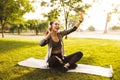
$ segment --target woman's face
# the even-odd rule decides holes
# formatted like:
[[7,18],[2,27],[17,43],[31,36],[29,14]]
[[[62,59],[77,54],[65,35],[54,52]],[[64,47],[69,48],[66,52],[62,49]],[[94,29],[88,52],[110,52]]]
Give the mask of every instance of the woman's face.
[[52,25],[52,31],[57,32],[58,32],[59,28],[59,23],[56,21],[54,21]]

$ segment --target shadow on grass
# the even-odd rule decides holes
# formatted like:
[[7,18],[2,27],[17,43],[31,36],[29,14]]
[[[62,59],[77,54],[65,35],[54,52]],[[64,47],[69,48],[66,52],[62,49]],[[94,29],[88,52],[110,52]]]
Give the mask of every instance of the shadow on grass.
[[12,50],[23,47],[28,47],[36,45],[38,45],[38,43],[32,42],[23,41],[17,40],[0,40],[0,53],[3,53],[7,51]]
[[[64,80],[62,78],[64,74],[65,76],[65,73],[55,72],[57,71],[51,70],[50,69],[48,70],[36,69],[32,71],[19,77],[12,79],[13,80]],[[59,79],[60,78],[62,79]]]
[[17,77],[13,79],[10,80],[110,80],[105,77],[93,75],[80,73],[72,72],[63,73],[54,71],[55,70],[48,70],[36,69],[28,73],[24,74],[19,77]]

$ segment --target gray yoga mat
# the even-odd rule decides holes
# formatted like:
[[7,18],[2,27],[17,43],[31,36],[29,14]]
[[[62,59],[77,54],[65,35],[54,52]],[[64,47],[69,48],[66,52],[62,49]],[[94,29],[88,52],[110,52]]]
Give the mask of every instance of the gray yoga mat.
[[[112,66],[109,67],[111,68],[105,68],[100,66],[96,66],[84,64],[78,64],[78,67],[77,68],[72,70],[68,70],[68,72],[73,72],[86,73],[90,74],[103,76],[108,77],[112,77],[113,75]],[[29,58],[20,62],[17,63],[21,66],[23,66],[35,68],[45,69],[49,69],[50,68],[46,66],[48,65],[45,60],[42,60],[34,58]]]

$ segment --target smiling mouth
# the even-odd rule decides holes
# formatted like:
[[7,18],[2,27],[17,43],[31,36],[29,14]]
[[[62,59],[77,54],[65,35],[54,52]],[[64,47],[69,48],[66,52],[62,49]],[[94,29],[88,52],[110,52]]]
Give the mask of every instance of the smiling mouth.
[[59,30],[59,28],[55,28],[58,30]]

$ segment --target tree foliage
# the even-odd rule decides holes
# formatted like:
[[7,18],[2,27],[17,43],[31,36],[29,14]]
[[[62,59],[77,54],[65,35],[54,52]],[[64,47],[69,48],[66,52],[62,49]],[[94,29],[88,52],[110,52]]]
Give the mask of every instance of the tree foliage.
[[34,30],[36,33],[37,36],[39,31],[38,29],[38,25],[40,24],[40,21],[35,19],[31,20],[29,20],[27,21],[28,27],[30,30]]
[[59,13],[60,12],[56,9],[58,8],[51,10],[49,13],[45,14],[43,14],[45,18],[46,16],[48,19],[48,21],[55,20],[53,19],[58,19]]
[[51,14],[53,18],[56,14],[54,12],[58,11],[58,14],[63,13],[63,15],[65,19],[65,21],[68,19],[70,12],[74,11],[77,12],[79,11],[86,12],[84,11],[90,7],[90,5],[82,3],[82,0],[58,0],[60,1],[56,0],[50,0],[50,2],[46,2],[43,0],[41,2],[41,6],[50,7],[54,8],[55,9],[51,10]]
[[2,32],[2,37],[4,37],[4,27],[5,27],[7,23],[14,23],[12,22],[17,21],[21,20],[23,15],[27,12],[31,11],[33,9],[31,4],[30,4],[29,0],[0,0],[0,21]]
[[[56,10],[60,12],[57,14],[63,13],[64,19],[65,27],[67,30],[68,23],[68,19],[71,12],[79,12],[77,11],[86,12],[84,11],[90,7],[90,5],[82,3],[82,0],[50,0],[50,2],[46,2],[43,0],[41,2],[41,6],[51,7],[56,9]],[[54,13],[52,17],[55,16]]]
[[48,22],[47,22],[43,21],[45,22],[40,23],[38,28],[39,28],[40,33],[41,32],[45,31],[48,27]]
[[26,23],[27,26],[29,30],[34,30],[36,33],[37,36],[39,32],[41,32],[45,31],[48,26],[48,21],[42,21],[34,19],[32,20],[28,20]]
[[114,26],[110,28],[112,29],[110,30],[120,30],[120,26]]

